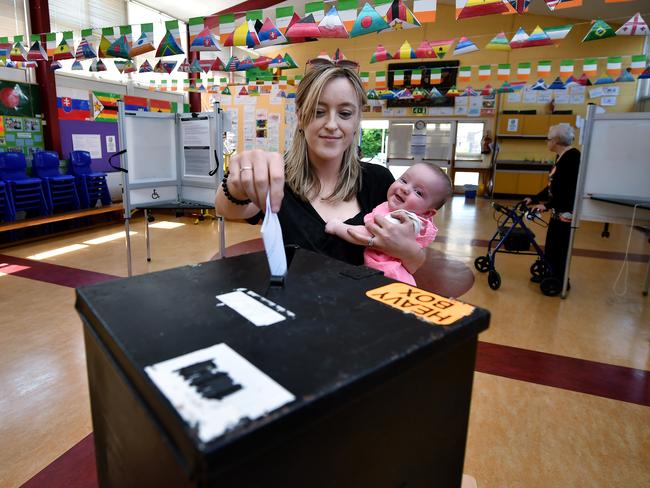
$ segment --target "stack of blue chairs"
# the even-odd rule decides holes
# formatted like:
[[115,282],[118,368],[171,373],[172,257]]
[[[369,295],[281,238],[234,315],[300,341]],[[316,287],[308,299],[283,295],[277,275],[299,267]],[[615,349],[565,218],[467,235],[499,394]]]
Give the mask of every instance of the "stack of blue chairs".
[[95,207],[98,200],[104,205],[109,205],[112,203],[106,179],[106,173],[100,172],[93,172],[91,168],[91,159],[89,151],[71,151],[68,172],[75,177],[79,196],[81,201],[81,205],[85,208]]
[[15,221],[15,212],[13,208],[13,204],[9,195],[6,183],[0,180],[0,219],[7,221]]
[[54,151],[39,151],[34,153],[33,159],[32,170],[32,175],[42,179],[46,198],[51,212],[61,209],[63,210],[76,209],[80,209],[80,201],[76,187],[75,177],[70,175],[62,175],[59,170],[59,162],[58,153]]
[[14,214],[23,211],[29,213],[33,211],[37,211],[39,215],[46,215],[51,213],[46,201],[41,178],[27,177],[26,170],[26,163],[24,154],[16,152],[0,152],[0,180],[4,181],[8,190],[9,199],[12,203]]

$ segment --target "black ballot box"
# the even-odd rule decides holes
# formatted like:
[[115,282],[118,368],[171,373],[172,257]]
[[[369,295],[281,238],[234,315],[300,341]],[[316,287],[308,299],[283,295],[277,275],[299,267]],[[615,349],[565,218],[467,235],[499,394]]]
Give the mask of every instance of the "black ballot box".
[[265,253],[257,253],[78,288],[76,307],[83,321],[98,477],[101,487],[372,487],[459,487],[462,476],[478,333],[488,328],[489,312],[391,280],[368,268],[356,267],[303,250],[295,250],[285,282],[271,286]]

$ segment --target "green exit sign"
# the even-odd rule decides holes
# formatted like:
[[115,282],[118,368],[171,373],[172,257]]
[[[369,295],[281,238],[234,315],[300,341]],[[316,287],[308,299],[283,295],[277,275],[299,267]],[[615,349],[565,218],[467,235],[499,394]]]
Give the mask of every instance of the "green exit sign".
[[412,107],[413,114],[416,115],[426,115],[427,113],[427,108],[425,107]]

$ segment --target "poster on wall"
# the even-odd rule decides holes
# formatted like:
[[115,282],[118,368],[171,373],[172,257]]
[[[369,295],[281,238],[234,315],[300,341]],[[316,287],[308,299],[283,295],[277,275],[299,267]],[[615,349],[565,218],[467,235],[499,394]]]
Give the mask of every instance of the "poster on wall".
[[0,116],[0,150],[5,151],[22,152],[29,163],[33,154],[36,151],[44,149],[44,141],[42,131],[41,121],[39,118],[10,116]]
[[42,112],[40,106],[40,94],[38,86],[25,83],[20,83],[13,81],[0,80],[0,115],[18,117],[40,117]]

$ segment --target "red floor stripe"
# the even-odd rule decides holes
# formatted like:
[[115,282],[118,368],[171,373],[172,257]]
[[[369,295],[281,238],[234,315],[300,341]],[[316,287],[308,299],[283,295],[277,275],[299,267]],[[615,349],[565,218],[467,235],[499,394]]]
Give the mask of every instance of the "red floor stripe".
[[16,276],[74,288],[85,285],[98,283],[112,279],[121,278],[117,276],[74,268],[38,261],[26,259],[0,254],[0,273],[4,272]]
[[551,354],[495,344],[479,342],[475,371],[504,377],[602,397],[646,406],[650,406],[650,371],[641,370]]

